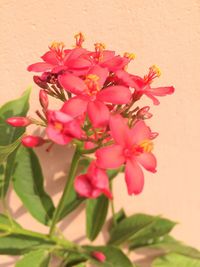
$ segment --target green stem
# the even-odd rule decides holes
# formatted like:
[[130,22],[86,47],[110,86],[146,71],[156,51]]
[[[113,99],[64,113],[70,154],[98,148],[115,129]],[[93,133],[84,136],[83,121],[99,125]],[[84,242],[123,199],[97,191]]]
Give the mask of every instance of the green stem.
[[[115,219],[115,214],[114,201],[112,200],[110,201],[112,214],[113,225],[116,226],[117,224],[116,217]],[[113,188],[112,181],[110,181],[110,188],[113,195]]]
[[56,209],[53,217],[49,233],[50,236],[52,236],[55,230],[55,228],[56,224],[59,219],[61,212],[62,212],[65,205],[65,203],[69,196],[71,189],[72,188],[74,179],[78,165],[78,164],[81,154],[78,146],[77,146],[73,157],[67,181],[62,196]]

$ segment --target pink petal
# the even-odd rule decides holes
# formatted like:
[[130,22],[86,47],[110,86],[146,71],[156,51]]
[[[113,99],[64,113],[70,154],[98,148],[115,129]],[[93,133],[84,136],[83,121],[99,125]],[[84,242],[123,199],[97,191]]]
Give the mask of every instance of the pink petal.
[[51,70],[54,66],[51,64],[50,64],[43,62],[39,62],[28,66],[27,70],[29,71],[38,72],[42,72],[51,71]]
[[70,116],[75,117],[82,114],[86,111],[88,103],[88,100],[86,98],[76,97],[72,97],[72,98],[65,102],[62,107],[61,110],[63,112],[70,115]]
[[116,143],[122,146],[126,146],[127,141],[128,133],[130,130],[127,125],[126,121],[121,115],[117,114],[110,117],[109,127],[110,127],[111,134],[114,139]]
[[77,58],[79,59],[69,60],[71,61],[67,63],[69,64],[67,64],[69,68],[73,69],[77,69],[88,68],[91,66],[91,62],[88,60],[81,58]]
[[144,94],[152,100],[154,105],[159,105],[160,103],[160,101],[152,94],[147,91],[144,91]]
[[65,59],[65,64],[67,65],[70,60],[73,60],[78,58],[83,55],[87,53],[87,50],[83,48],[75,48],[69,51],[69,49],[67,52],[64,61]]
[[107,69],[108,68],[103,68],[97,65],[93,66],[89,71],[88,74],[93,74],[98,76],[99,78],[98,82],[101,88],[103,86],[109,74],[109,73]]
[[103,101],[114,104],[125,104],[129,102],[131,98],[131,93],[129,89],[127,87],[123,86],[111,86],[98,92],[97,97],[98,100]]
[[105,169],[110,168],[110,169],[119,167],[125,162],[125,158],[123,154],[123,149],[121,146],[117,145],[113,145],[105,147],[98,149],[96,152],[97,161],[96,162],[99,167]]
[[[68,135],[72,137],[78,138],[78,139],[82,137],[83,131],[82,133],[81,125],[77,119],[75,119],[73,120],[67,124],[66,123],[66,128],[65,127],[64,134],[65,132],[67,136]],[[66,130],[66,133],[65,131]]]
[[87,174],[83,174],[85,175],[80,175],[75,178],[74,185],[75,190],[80,196],[85,197],[92,197],[92,191],[93,189],[91,184],[88,178]]
[[173,86],[168,86],[170,87],[164,87],[152,88],[147,91],[150,92],[152,94],[156,96],[163,96],[174,93],[175,90]]
[[116,75],[119,80],[121,80],[124,85],[130,87],[134,88],[138,86],[136,84],[129,73],[123,70],[118,70],[115,75]]
[[59,63],[59,61],[55,53],[51,51],[49,51],[45,53],[41,58],[47,63],[54,65],[58,65]]
[[65,135],[59,131],[55,129],[55,127],[53,125],[49,124],[46,129],[46,131],[48,138],[56,143],[61,145],[65,145],[69,143],[72,139],[72,138],[66,135]]
[[105,104],[99,101],[95,100],[96,101],[90,101],[87,108],[88,116],[91,122],[94,127],[103,127],[107,125],[109,120],[109,116],[110,114],[108,109]]
[[138,144],[145,140],[146,140],[150,139],[151,135],[151,131],[149,127],[146,125],[144,121],[140,120],[138,121],[137,121],[131,130],[132,137],[131,140],[132,144]]
[[129,196],[130,195],[135,194],[135,195],[139,194],[143,190],[144,184],[144,177],[143,172],[139,165],[134,161],[132,160],[133,161],[128,160],[126,164],[125,173],[125,178],[127,186]]
[[136,160],[147,170],[154,173],[156,172],[157,161],[155,157],[152,153],[141,153],[140,155],[136,157]]
[[81,79],[77,77],[72,74],[68,73],[65,74],[61,75],[60,75],[58,79],[62,87],[66,90],[77,95],[79,95],[83,93],[86,88],[86,86],[82,79]]
[[114,56],[114,57],[106,61],[105,61],[100,65],[103,67],[107,67],[109,70],[110,71],[114,72],[120,69],[123,69],[128,63],[128,59],[120,56]]

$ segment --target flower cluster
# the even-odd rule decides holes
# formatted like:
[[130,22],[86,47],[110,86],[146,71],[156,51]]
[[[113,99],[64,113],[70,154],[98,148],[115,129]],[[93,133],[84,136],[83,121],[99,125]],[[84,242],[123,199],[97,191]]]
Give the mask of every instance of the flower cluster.
[[[152,84],[154,79],[160,76],[160,70],[154,65],[149,68],[149,73],[142,78],[127,71],[128,64],[134,59],[134,54],[126,53],[122,56],[118,55],[113,51],[106,50],[104,44],[100,43],[94,44],[94,51],[90,51],[82,47],[85,37],[80,33],[75,36],[76,42],[74,49],[66,49],[64,44],[55,42],[49,47],[49,51],[42,56],[42,62],[34,63],[28,67],[28,71],[40,73],[34,77],[34,81],[40,88],[39,99],[43,111],[37,111],[38,119],[18,117],[10,118],[6,122],[16,127],[23,127],[33,124],[44,126],[46,130],[46,138],[35,136],[26,136],[21,140],[24,146],[33,147],[49,143],[50,147],[54,143],[65,145],[71,142],[82,146],[82,154],[95,154],[87,172],[76,177],[74,183],[76,192],[82,197],[95,198],[102,194],[112,199],[112,194],[109,187],[109,181],[106,170],[122,167],[125,173],[125,179],[129,195],[138,194],[142,191],[144,183],[143,168],[151,172],[156,172],[156,159],[153,153],[153,139],[158,135],[146,125],[145,120],[152,117],[149,106],[139,108],[136,104],[141,97],[146,96],[153,100],[153,105],[159,105],[158,97],[174,93],[174,86],[153,88]],[[49,108],[49,96],[59,99],[61,103],[60,110],[53,110]]]

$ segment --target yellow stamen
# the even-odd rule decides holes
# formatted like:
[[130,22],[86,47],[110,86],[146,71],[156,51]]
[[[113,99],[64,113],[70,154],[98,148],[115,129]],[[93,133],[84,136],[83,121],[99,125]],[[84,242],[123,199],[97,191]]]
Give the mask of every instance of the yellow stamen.
[[60,131],[64,128],[63,127],[62,123],[58,122],[55,122],[54,125],[55,129],[56,129]]
[[66,45],[62,42],[54,42],[56,41],[52,42],[52,44],[50,46],[51,49],[56,50],[62,50],[65,46]]
[[75,34],[74,38],[76,39],[76,47],[82,47],[82,44],[85,40],[85,38],[83,34],[81,33],[83,32],[78,32],[80,33]]
[[142,147],[144,151],[145,152],[149,153],[150,152],[153,150],[153,142],[149,140],[144,140],[144,141],[140,143],[140,147]]
[[102,51],[106,48],[105,44],[101,43],[95,43],[94,46],[95,46],[95,50],[98,51]]
[[86,76],[86,80],[88,80],[96,82],[99,80],[99,76],[98,76],[94,74],[90,74]]
[[124,57],[128,58],[130,60],[134,60],[135,59],[135,55],[136,54],[132,53],[125,52],[124,55]]
[[159,67],[155,65],[153,65],[149,68],[150,72],[154,72],[152,73],[156,74],[157,77],[160,77],[161,73],[161,71]]

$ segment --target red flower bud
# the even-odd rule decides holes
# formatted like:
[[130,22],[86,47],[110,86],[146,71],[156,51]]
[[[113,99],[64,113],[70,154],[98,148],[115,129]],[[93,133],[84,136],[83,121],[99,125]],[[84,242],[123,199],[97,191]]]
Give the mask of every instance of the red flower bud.
[[46,141],[42,138],[38,136],[34,136],[28,135],[30,136],[26,136],[22,138],[22,144],[26,147],[35,147],[43,145],[45,142]]
[[17,127],[24,127],[29,125],[30,123],[31,125],[31,120],[29,118],[25,117],[11,117],[7,119],[6,122],[12,126]]
[[93,253],[92,251],[92,256],[97,259],[97,260],[101,262],[105,262],[106,258],[106,257],[103,253],[98,251],[94,251]]
[[46,80],[45,79],[41,79],[43,78],[38,76],[33,76],[33,79],[36,84],[40,87],[46,89],[48,89],[48,85]]
[[48,96],[45,90],[40,90],[39,95],[39,97],[40,103],[44,110],[47,110],[49,104],[48,97]]

